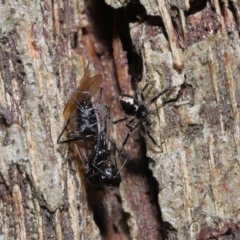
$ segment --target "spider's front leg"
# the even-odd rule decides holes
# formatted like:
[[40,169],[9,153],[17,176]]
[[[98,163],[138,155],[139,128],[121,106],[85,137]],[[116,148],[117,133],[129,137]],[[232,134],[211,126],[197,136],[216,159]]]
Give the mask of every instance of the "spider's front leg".
[[152,82],[147,82],[142,89],[143,90],[140,90],[136,89],[137,96],[139,96],[142,98],[137,100],[139,101],[144,102],[145,102],[145,96],[144,95],[146,91],[150,86],[153,87],[154,85],[154,83]]
[[119,119],[112,122],[114,124],[116,124],[120,122],[125,121],[129,118],[128,117],[124,117],[124,118]]

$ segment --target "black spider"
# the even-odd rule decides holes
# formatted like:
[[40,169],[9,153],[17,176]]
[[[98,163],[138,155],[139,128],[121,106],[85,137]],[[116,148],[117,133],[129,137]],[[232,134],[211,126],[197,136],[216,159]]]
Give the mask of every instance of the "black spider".
[[136,99],[132,96],[125,94],[121,94],[119,98],[119,102],[122,110],[124,113],[132,118],[129,121],[129,117],[127,117],[117,120],[113,122],[115,124],[119,122],[128,120],[127,124],[126,125],[129,130],[123,142],[121,152],[125,145],[129,138],[129,137],[134,130],[140,125],[141,125],[143,129],[147,134],[151,140],[155,145],[159,147],[154,139],[151,135],[148,129],[147,124],[147,117],[150,112],[149,110],[149,106],[156,101],[159,97],[171,89],[169,87],[159,93],[149,101],[145,103],[144,93],[149,85],[149,83],[147,83],[144,87],[141,92],[137,92],[137,98],[139,99]]

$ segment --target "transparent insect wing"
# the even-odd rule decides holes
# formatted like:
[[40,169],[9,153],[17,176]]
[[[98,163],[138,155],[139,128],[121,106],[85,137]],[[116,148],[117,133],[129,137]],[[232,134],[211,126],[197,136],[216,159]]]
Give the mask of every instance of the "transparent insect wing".
[[87,150],[81,147],[79,147],[78,143],[76,143],[74,144],[79,160],[81,161],[83,168],[84,166],[84,170],[86,173],[89,169],[89,167],[87,159]]
[[[94,140],[95,136],[97,133],[97,122],[95,109],[93,106],[92,100],[93,100],[92,96],[96,95],[99,90],[102,83],[102,75],[97,75],[90,77],[89,74],[89,69],[87,65],[83,78],[80,85],[73,93],[65,106],[63,113],[64,117],[66,121],[66,124],[63,130],[58,139],[58,143],[62,143],[70,141],[79,141],[82,139],[81,143],[81,147],[89,149],[89,143],[84,144],[84,139]],[[61,137],[66,135],[65,139]]]
[[98,92],[103,80],[101,74],[96,75],[91,77],[89,75],[90,73],[88,65],[85,69],[85,72],[83,77],[82,78],[80,86],[74,91],[67,103],[64,109],[63,114],[65,118],[66,119],[67,119],[75,114],[76,106],[76,105],[84,99],[86,99],[90,96],[90,100]]
[[87,91],[93,96],[98,92],[103,80],[101,74],[98,74],[90,77],[90,71],[88,65],[85,69],[85,72],[83,77],[82,78],[80,86],[77,89],[77,91]]

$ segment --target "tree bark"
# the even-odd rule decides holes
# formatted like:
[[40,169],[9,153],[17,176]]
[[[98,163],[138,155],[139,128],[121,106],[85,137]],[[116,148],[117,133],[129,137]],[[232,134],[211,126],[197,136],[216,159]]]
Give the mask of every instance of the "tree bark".
[[[202,1],[143,1],[106,0],[102,1],[3,1],[0,8],[0,69],[1,73],[0,98],[0,137],[2,145],[0,149],[0,238],[7,239],[191,239],[205,240],[210,239],[240,239],[239,204],[240,122],[239,118],[240,88],[238,79],[240,57],[239,38],[240,22],[239,1],[216,0]],[[57,139],[64,124],[62,112],[70,95],[79,84],[87,61],[93,74],[104,74],[103,88],[105,101],[111,108],[111,119],[116,120],[124,117],[118,102],[120,92],[134,96],[136,90],[141,91],[148,82],[150,86],[144,93],[146,102],[168,87],[172,89],[152,103],[148,120],[148,128],[158,146],[153,143],[141,126],[131,134],[122,154],[129,160],[121,172],[122,181],[119,187],[94,188],[83,179],[83,168],[72,145],[57,145]],[[113,126],[111,138],[115,140],[119,150],[129,129],[121,122]],[[119,168],[124,160],[119,158],[118,162]]]

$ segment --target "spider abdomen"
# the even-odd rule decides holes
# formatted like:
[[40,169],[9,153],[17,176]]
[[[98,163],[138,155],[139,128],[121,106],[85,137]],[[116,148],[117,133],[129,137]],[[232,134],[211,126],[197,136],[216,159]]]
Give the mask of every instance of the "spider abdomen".
[[135,116],[137,112],[139,107],[138,102],[137,100],[136,100],[131,96],[123,94],[119,98],[119,102],[122,109],[125,114],[131,116]]

